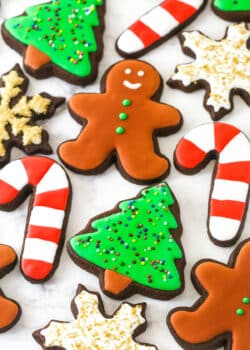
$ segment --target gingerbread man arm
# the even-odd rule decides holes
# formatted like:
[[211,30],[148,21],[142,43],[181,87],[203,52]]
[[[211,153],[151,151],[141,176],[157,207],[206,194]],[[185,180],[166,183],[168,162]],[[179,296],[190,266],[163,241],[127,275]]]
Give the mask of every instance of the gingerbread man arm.
[[159,129],[163,128],[180,127],[182,124],[182,116],[179,110],[169,105],[150,101],[153,105],[154,114],[152,117],[152,122],[154,127]]
[[70,99],[69,103],[69,107],[72,114],[78,119],[83,119],[88,120],[92,119],[97,115],[96,111],[96,107],[101,105],[103,101],[103,95],[101,94],[94,93],[90,94],[84,93],[78,93],[80,94],[76,94]]

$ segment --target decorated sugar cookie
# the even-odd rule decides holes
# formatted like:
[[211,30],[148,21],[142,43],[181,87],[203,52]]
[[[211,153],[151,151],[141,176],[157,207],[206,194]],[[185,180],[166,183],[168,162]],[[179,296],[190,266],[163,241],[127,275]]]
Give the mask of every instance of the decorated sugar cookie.
[[175,164],[180,171],[187,174],[193,174],[198,172],[205,167],[210,160],[216,158],[217,161],[213,175],[209,205],[208,224],[209,235],[215,243],[222,246],[234,244],[238,239],[244,226],[249,200],[250,168],[250,142],[246,135],[237,128],[231,125],[223,123],[208,123],[193,129],[182,138],[176,148],[175,153]]
[[68,244],[68,250],[71,257],[76,264],[90,272],[94,273],[99,277],[102,290],[113,298],[122,299],[137,292],[157,299],[169,299],[181,293],[184,287],[183,271],[185,259],[180,240],[181,228],[178,205],[167,184],[163,183],[144,190],[135,198],[120,202],[117,207],[90,220],[86,228],[71,239]]
[[233,109],[233,96],[236,94],[240,95],[249,106],[250,104],[250,53],[249,46],[250,32],[244,23],[234,24],[228,27],[225,37],[217,41],[209,38],[200,32],[196,31],[188,32],[184,32],[180,37],[184,53],[195,59],[190,63],[178,65],[174,74],[168,82],[171,87],[178,88],[186,92],[191,92],[198,89],[204,88],[206,92],[204,100],[204,105],[210,114],[212,119],[217,120],[221,118]]
[[37,94],[32,97],[27,97],[25,94],[28,87],[28,80],[21,70],[18,64],[12,70],[2,75],[0,82],[1,86],[0,91],[1,98],[0,103],[0,167],[9,162],[11,149],[15,146],[19,148],[28,154],[33,154],[38,152],[47,154],[52,153],[51,148],[48,143],[48,134],[36,121],[47,119],[55,113],[56,108],[64,102],[64,98],[56,98],[45,93]]
[[17,256],[15,250],[9,246],[8,245],[0,244],[0,278],[4,277],[7,274],[14,268],[17,262]]
[[[19,319],[21,315],[21,309],[19,305],[13,300],[8,298],[4,295],[2,290],[0,288],[0,333],[6,332],[16,324]],[[0,278],[4,277],[7,274],[14,268],[17,262],[17,258],[15,250],[9,246],[0,243]]]
[[170,134],[178,130],[182,124],[182,117],[179,111],[170,105],[158,102],[161,96],[162,84],[161,77],[155,68],[146,62],[134,60],[125,60],[114,65],[108,70],[102,82],[100,94],[92,93],[82,93],[74,95],[69,102],[69,108],[72,115],[79,123],[83,124],[83,128],[77,139],[64,142],[58,149],[58,154],[63,163],[72,170],[84,174],[96,174],[102,172],[115,161],[116,165],[124,177],[136,183],[150,183],[165,178],[170,168],[169,162],[160,152],[156,137]]
[[26,198],[29,193],[33,193],[29,208],[23,244],[21,260],[20,264],[22,273],[27,280],[34,283],[40,283],[46,281],[51,277],[58,265],[64,241],[64,236],[71,203],[71,188],[69,180],[63,168],[53,160],[46,157],[30,156],[19,160],[13,161],[0,170],[0,210],[11,211],[17,208]]
[[102,56],[103,46],[103,42],[102,38],[104,27],[105,0],[86,0],[82,1],[76,0],[53,0],[46,3],[29,7],[23,15],[8,19],[4,23],[2,27],[2,33],[4,38],[8,45],[22,54],[24,58],[24,66],[28,73],[40,79],[49,77],[53,75],[74,84],[85,85],[92,82],[97,77],[98,65]]
[[135,305],[127,303],[122,303],[112,316],[106,316],[100,295],[96,293],[90,292],[84,287],[79,284],[76,294],[76,296],[72,302],[71,307],[75,320],[71,322],[52,321],[44,328],[34,332],[33,336],[42,347],[44,349],[84,350],[88,349],[95,350],[109,350],[113,349],[130,350],[157,350],[156,346],[137,342],[134,338],[146,330],[146,325],[145,312],[146,304],[139,304]]
[[15,324],[19,321],[21,314],[21,308],[19,304],[15,301],[5,296],[2,290],[0,288],[0,333],[3,333],[7,331],[11,328],[15,326]]
[[212,7],[215,13],[219,16],[229,21],[242,21],[249,22],[250,20],[250,4],[249,0],[213,0]]
[[249,267],[250,245],[250,240],[244,242],[234,251],[229,260],[228,265],[211,260],[204,260],[195,265],[192,271],[192,277],[194,285],[201,296],[192,307],[181,307],[173,310],[168,317],[168,324],[173,335],[184,349],[191,349],[204,350],[217,349],[223,347],[228,350],[245,350],[250,348],[250,342],[248,334],[250,319],[250,297],[249,284],[250,272]]
[[205,6],[207,0],[164,0],[157,6],[146,13],[122,33],[116,41],[116,46],[118,53],[125,57],[138,57],[146,53],[171,37],[195,19]]

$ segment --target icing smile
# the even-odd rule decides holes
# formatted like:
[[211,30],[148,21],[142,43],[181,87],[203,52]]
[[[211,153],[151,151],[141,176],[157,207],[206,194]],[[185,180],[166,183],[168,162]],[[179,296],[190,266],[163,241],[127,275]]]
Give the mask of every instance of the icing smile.
[[124,80],[123,83],[124,86],[132,90],[136,90],[142,87],[142,84],[140,83],[132,83],[127,80]]

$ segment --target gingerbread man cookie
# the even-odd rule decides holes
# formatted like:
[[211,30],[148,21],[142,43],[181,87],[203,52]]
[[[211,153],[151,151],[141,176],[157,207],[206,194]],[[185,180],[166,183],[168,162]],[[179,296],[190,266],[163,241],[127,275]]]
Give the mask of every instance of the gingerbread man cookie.
[[233,252],[228,265],[210,260],[204,260],[198,263],[194,268],[192,272],[193,282],[201,297],[192,307],[186,308],[181,307],[172,311],[168,317],[168,324],[172,333],[176,338],[179,344],[185,349],[208,350],[223,347],[228,350],[248,350],[250,347],[249,332],[250,316],[250,290],[249,286],[250,272],[249,267],[250,245],[250,241],[246,240]]
[[111,67],[104,76],[101,86],[102,94],[91,94],[83,93],[74,95],[69,102],[69,107],[72,117],[85,126],[77,139],[65,142],[59,148],[58,152],[61,159],[73,171],[85,174],[96,174],[102,172],[115,160],[118,168],[123,176],[137,183],[148,183],[162,179],[169,173],[169,161],[160,153],[156,137],[169,134],[178,130],[182,124],[182,117],[180,112],[171,106],[158,102],[161,95],[162,85],[161,77],[155,68],[146,62],[135,60],[124,60]]

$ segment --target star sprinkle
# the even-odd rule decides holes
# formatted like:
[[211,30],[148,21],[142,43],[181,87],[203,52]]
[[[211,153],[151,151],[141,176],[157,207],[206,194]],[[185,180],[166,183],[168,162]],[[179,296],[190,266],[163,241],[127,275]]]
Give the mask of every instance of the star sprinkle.
[[214,120],[218,120],[233,109],[232,98],[234,94],[239,94],[250,106],[250,52],[247,41],[250,37],[250,32],[244,23],[229,26],[224,39],[217,41],[209,38],[197,31],[187,32],[183,33],[180,40],[183,44],[183,51],[190,56],[195,58],[194,62],[188,64],[178,65],[175,73],[169,81],[168,84],[173,87],[179,88],[187,92],[193,91],[200,88],[205,88],[207,91],[204,102],[205,108],[210,112],[211,116]]
[[202,296],[191,308],[179,308],[172,311],[168,319],[170,328],[180,344],[186,349],[216,349],[223,346],[228,350],[246,350],[250,348],[249,330],[250,320],[250,290],[249,286],[250,274],[249,264],[250,250],[250,240],[242,243],[235,251],[230,258],[228,266],[218,262],[206,260],[198,264],[193,271],[193,276],[194,284]]
[[104,310],[102,302],[98,294],[88,292],[83,286],[78,286],[77,295],[73,301],[72,308],[75,318],[75,322],[67,323],[56,321],[51,321],[48,326],[41,330],[34,333],[34,337],[41,345],[45,349],[53,347],[57,347],[69,350],[131,350],[156,350],[156,347],[148,345],[143,345],[133,340],[133,336],[138,334],[146,328],[145,321],[143,316],[145,304],[132,305],[127,303],[122,304],[112,317],[104,316]]

